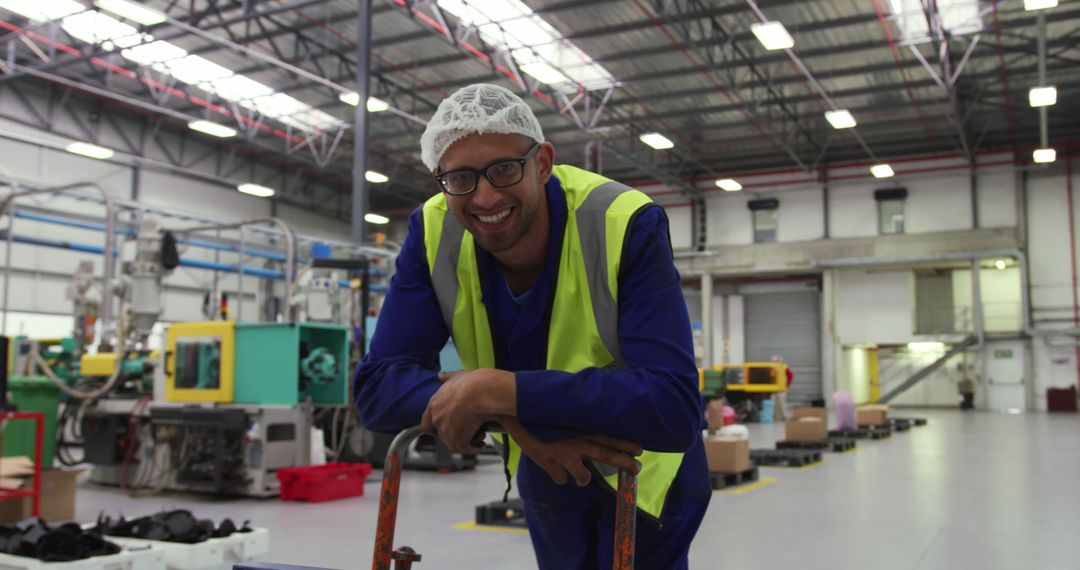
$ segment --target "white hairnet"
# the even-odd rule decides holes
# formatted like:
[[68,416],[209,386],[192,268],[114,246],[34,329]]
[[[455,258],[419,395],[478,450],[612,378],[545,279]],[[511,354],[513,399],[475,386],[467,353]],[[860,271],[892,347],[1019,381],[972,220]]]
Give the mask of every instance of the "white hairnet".
[[474,134],[521,134],[537,142],[544,142],[544,137],[539,123],[528,104],[510,90],[492,84],[473,84],[460,89],[442,101],[427,126],[420,140],[422,161],[429,171],[435,171],[442,156],[450,146],[462,138]]

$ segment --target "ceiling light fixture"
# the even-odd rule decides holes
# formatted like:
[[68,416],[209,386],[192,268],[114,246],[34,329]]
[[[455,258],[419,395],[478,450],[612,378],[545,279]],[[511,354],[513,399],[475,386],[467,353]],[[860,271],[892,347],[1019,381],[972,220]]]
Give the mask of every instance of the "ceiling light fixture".
[[883,163],[884,164],[877,164],[872,166],[870,170],[872,175],[876,178],[886,178],[893,177],[895,173],[891,166]]
[[275,194],[275,190],[264,186],[252,183],[245,183],[237,186],[237,190],[246,194],[258,197],[270,197]]
[[1051,106],[1055,105],[1057,101],[1057,92],[1056,87],[1052,86],[1042,86],[1029,89],[1029,106],[1035,108],[1040,107]]
[[674,148],[674,144],[670,139],[659,133],[653,132],[640,135],[639,140],[645,144],[657,150],[664,150]]
[[727,192],[736,192],[742,190],[742,185],[734,179],[725,178],[723,179],[718,179],[715,183],[718,187]]
[[846,109],[840,109],[826,112],[825,117],[826,119],[834,129],[843,129],[855,127],[857,124],[852,114]]
[[100,8],[145,26],[150,26],[162,23],[167,20],[167,15],[161,12],[138,4],[127,0],[96,0],[95,5]]
[[1058,0],[1024,0],[1024,6],[1026,11],[1031,11],[1052,8],[1058,6]]
[[71,153],[91,158],[102,160],[106,160],[114,156],[114,151],[110,149],[89,143],[81,142],[74,142],[66,146],[65,150]]
[[999,259],[994,262],[995,269],[1000,270],[1004,270],[1007,266],[1007,264],[1005,260]]
[[369,182],[377,184],[385,183],[389,181],[389,178],[384,174],[373,170],[369,170],[365,172],[365,179]]
[[1046,163],[1052,163],[1056,161],[1056,150],[1053,148],[1041,148],[1033,150],[1032,158],[1035,163],[1045,164]]
[[372,213],[367,213],[364,217],[365,221],[375,224],[387,224],[390,220],[386,217],[378,214]]
[[[367,111],[373,113],[387,111],[390,107],[389,103],[375,97],[369,97],[366,104]],[[359,102],[359,94],[352,91],[339,94],[339,100],[347,104],[356,107]]]
[[189,123],[188,127],[193,130],[219,138],[229,138],[237,135],[236,129],[210,121],[202,120],[197,120]]
[[756,36],[763,46],[768,50],[790,49],[795,45],[792,37],[781,22],[777,21],[769,21],[765,22],[752,24],[751,29],[752,33]]

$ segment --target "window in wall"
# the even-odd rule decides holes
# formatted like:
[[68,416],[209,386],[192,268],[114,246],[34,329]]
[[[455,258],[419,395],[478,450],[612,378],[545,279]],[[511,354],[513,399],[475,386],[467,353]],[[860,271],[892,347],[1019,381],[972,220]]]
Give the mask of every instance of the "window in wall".
[[905,203],[907,193],[905,189],[875,190],[875,199],[877,203],[879,227],[880,234],[885,235],[905,234]]
[[777,215],[779,203],[777,199],[765,199],[761,200],[752,200],[748,202],[748,206],[751,211],[754,235],[754,243],[773,243],[777,241]]
[[928,335],[933,334],[945,334],[957,332],[956,327],[957,318],[954,308],[954,298],[953,275],[952,270],[928,270],[915,272],[915,333]]

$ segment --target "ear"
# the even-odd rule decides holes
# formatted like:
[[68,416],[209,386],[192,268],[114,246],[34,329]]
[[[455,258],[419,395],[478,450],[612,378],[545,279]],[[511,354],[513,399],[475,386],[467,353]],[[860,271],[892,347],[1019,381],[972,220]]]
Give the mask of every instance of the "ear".
[[555,157],[555,153],[554,146],[549,142],[544,142],[538,150],[536,157],[537,171],[540,184],[546,184],[551,175]]

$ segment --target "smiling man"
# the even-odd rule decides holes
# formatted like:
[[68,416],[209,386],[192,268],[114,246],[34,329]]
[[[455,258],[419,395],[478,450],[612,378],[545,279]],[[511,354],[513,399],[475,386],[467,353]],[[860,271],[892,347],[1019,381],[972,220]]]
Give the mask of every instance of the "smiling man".
[[[367,428],[390,433],[418,423],[456,451],[468,451],[481,442],[485,425],[500,424],[507,478],[517,481],[539,567],[562,570],[611,568],[613,555],[616,467],[638,473],[637,569],[686,569],[689,545],[705,513],[711,493],[701,436],[703,416],[687,311],[672,256],[666,216],[646,195],[594,173],[555,163],[555,151],[528,105],[513,93],[496,85],[478,84],[462,88],[441,103],[420,140],[422,159],[440,191],[414,212],[368,355],[355,372],[356,405]],[[438,353],[452,335],[465,370],[441,371]]]

